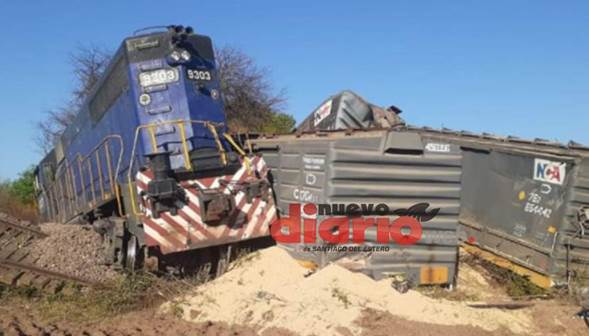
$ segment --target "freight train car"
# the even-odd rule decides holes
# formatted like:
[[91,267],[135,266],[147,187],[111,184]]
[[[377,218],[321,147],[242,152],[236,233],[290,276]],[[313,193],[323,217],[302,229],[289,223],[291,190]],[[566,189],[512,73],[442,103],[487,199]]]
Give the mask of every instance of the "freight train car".
[[[318,131],[324,125],[332,125],[337,122],[343,125],[368,125],[380,127],[367,130],[324,131],[259,138],[251,141],[253,149],[265,159],[270,169],[270,179],[273,184],[278,208],[282,218],[293,218],[293,210],[301,213],[302,218],[297,223],[312,219],[317,225],[330,218],[347,217],[335,231],[349,233],[350,240],[336,244],[319,238],[311,243],[303,237],[298,243],[286,242],[282,244],[295,258],[321,266],[329,262],[337,262],[377,279],[391,277],[402,283],[413,285],[452,285],[455,279],[458,253],[457,227],[460,208],[461,152],[459,147],[442,141],[435,136],[423,136],[417,132],[387,128],[403,122],[398,117],[398,109],[382,109],[370,106],[350,91],[324,102],[298,131]],[[354,229],[368,221],[386,219],[393,223],[404,216],[411,216],[419,221],[419,239],[410,244],[402,244],[394,240],[387,242],[379,241],[380,234],[377,225],[371,225],[365,231],[363,242],[353,242]],[[318,213],[310,215],[302,210],[309,204],[317,206]],[[366,209],[354,214],[336,209]],[[412,235],[414,228],[403,234]],[[379,109],[375,115],[372,109]]]
[[[400,111],[393,107],[388,118],[391,127],[387,130],[392,134],[416,134],[422,139],[436,139],[425,144],[424,150],[450,153],[458,148],[461,159],[459,234],[467,249],[497,264],[529,277],[535,283],[543,287],[570,282],[574,279],[585,282],[589,275],[589,148],[573,142],[567,145],[539,139],[529,141],[513,137],[499,137],[488,134],[479,134],[405,126],[397,115]],[[352,92],[344,92],[330,98],[321,104],[297,129],[298,134],[310,133],[319,135],[327,130],[351,133],[364,131],[369,133],[387,126],[377,121],[382,119],[383,110],[368,103]],[[394,174],[422,177],[411,164],[385,168],[391,183],[397,180]],[[265,147],[285,148],[282,155],[287,158],[289,145],[285,146],[282,137],[263,141]],[[367,162],[360,179],[356,181],[358,189],[375,173]],[[291,188],[293,184],[279,180],[275,185],[277,196]],[[395,197],[411,201],[413,195],[401,190]],[[289,170],[290,179],[302,178],[304,172],[298,172]],[[361,146],[362,140],[356,140],[347,146]],[[333,181],[325,188],[332,188],[338,181]],[[419,150],[405,154],[420,154]],[[424,192],[421,198],[427,198],[428,192]],[[399,140],[397,145],[403,145],[405,141]],[[327,170],[338,171],[333,166]],[[394,194],[394,187],[387,191]],[[361,197],[357,193],[349,197]],[[279,169],[278,175],[286,174]],[[381,186],[385,186],[388,181],[383,181]]]
[[171,26],[162,30],[137,34],[124,40],[104,74],[70,126],[66,129],[53,150],[39,165],[36,171],[39,206],[43,219],[59,222],[89,222],[104,237],[107,260],[112,264],[133,268],[144,265],[154,269],[161,268],[180,252],[196,250],[216,246],[224,257],[228,253],[230,244],[267,236],[269,225],[275,217],[272,193],[266,177],[266,166],[261,158],[247,156],[226,131],[224,111],[212,42],[209,37],[194,33],[191,27]]
[[532,141],[511,137],[503,138],[490,135],[477,135],[464,132],[439,131],[427,129],[419,129],[420,134],[442,137],[446,142],[462,147],[463,159],[462,198],[460,216],[462,231],[461,237],[466,243],[465,248],[481,255],[491,261],[527,276],[538,285],[544,287],[569,283],[573,280],[584,282],[589,279],[589,237],[588,233],[589,185],[589,148],[571,142],[567,145],[539,139]]

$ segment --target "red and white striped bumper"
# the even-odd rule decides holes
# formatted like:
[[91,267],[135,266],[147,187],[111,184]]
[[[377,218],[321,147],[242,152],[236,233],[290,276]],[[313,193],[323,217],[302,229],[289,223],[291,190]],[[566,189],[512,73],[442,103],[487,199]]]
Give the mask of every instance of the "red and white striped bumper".
[[[141,210],[145,242],[147,246],[159,246],[162,253],[166,254],[250,239],[269,235],[269,227],[276,219],[276,210],[271,189],[268,192],[268,197],[264,200],[260,197],[255,197],[248,204],[245,192],[240,190],[240,185],[266,178],[268,169],[262,157],[256,157],[251,160],[250,170],[244,164],[235,174],[184,181],[180,182],[181,187],[187,195],[187,202],[174,216],[169,212],[160,213],[159,218],[153,218],[146,195],[148,183],[153,179],[153,173],[149,170],[139,172],[136,176],[138,194],[141,195]],[[235,207],[229,215],[213,225],[205,223],[202,218],[198,188],[205,189],[217,189],[233,198]]]

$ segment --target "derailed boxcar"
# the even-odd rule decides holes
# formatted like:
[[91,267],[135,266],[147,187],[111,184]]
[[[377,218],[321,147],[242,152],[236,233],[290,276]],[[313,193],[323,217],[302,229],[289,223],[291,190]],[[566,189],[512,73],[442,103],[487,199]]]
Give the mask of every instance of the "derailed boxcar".
[[[265,147],[259,150],[273,161],[271,165],[280,177],[273,184],[282,197],[298,187],[306,172],[298,169],[295,159],[304,154],[310,154],[324,147],[339,149],[342,145],[327,145],[327,141],[303,142],[306,137],[321,139],[321,132],[340,130],[340,133],[323,133],[332,138],[336,134],[350,136],[345,146],[356,149],[357,159],[368,156],[374,148],[364,147],[365,139],[351,137],[363,132],[349,128],[362,128],[365,133],[412,134],[422,139],[424,158],[428,152],[453,153],[461,158],[457,165],[463,170],[460,182],[459,234],[466,248],[498,264],[530,277],[533,282],[544,287],[589,277],[587,266],[589,262],[589,240],[586,235],[589,225],[589,149],[573,142],[565,145],[544,140],[528,141],[512,137],[502,138],[487,134],[476,134],[405,126],[397,115],[401,112],[396,108],[383,109],[370,104],[348,90],[325,100],[297,129],[298,134],[315,131],[315,135],[303,135],[298,139],[281,137],[254,142]],[[412,176],[415,182],[439,182],[439,175],[434,178],[421,174],[423,168],[416,170],[415,165],[400,161],[391,165],[386,158],[386,148],[382,145],[382,158],[363,160],[353,188],[337,188],[339,167],[350,169],[356,164],[354,160],[326,161],[327,183],[316,191],[327,199],[342,190],[349,199],[362,199],[365,192],[372,193],[374,203],[389,200],[394,189],[386,187],[394,181],[408,182],[406,176]],[[431,188],[419,195],[408,189],[397,189],[396,197],[407,202],[448,197],[434,193],[437,189]],[[418,147],[392,150],[407,155],[421,155]],[[385,175],[388,181],[381,181],[380,189],[374,189],[368,181],[377,181]],[[395,136],[391,143],[404,144],[403,136]],[[376,268],[370,260],[364,269]],[[388,253],[385,258],[394,260],[394,253]],[[406,253],[405,247],[393,251]],[[277,148],[273,153],[270,149],[272,143]],[[375,128],[389,128],[385,132]],[[304,146],[297,153],[296,146]],[[374,192],[385,189],[387,193]]]
[[[378,279],[391,276],[400,276],[413,284],[452,284],[455,277],[457,258],[457,229],[460,204],[461,154],[458,146],[440,142],[435,136],[423,136],[416,132],[388,130],[371,130],[352,132],[344,131],[262,138],[251,141],[255,151],[262,156],[270,168],[269,176],[274,188],[278,208],[283,218],[288,217],[290,204],[316,204],[318,211],[317,216],[303,216],[321,223],[324,219],[343,214],[321,211],[351,205],[366,209],[384,204],[389,213],[385,216],[393,220],[405,215],[413,216],[420,221],[423,230],[420,238],[415,244],[401,245],[394,241],[384,245],[377,240],[377,226],[366,228],[365,241],[360,244],[330,244],[320,239],[314,244],[283,244],[296,258],[311,261],[320,265],[338,260],[349,267]],[[381,213],[362,213],[364,218],[383,217]],[[353,232],[353,216],[346,223],[352,227],[348,229],[351,238]],[[348,246],[343,251],[340,246]]]
[[492,136],[419,129],[422,134],[437,135],[462,148],[463,160],[462,195],[460,221],[463,233],[460,237],[470,245],[479,247],[513,262],[509,267],[518,272],[530,276],[535,283],[544,287],[567,282],[574,277],[588,278],[589,246],[587,211],[589,207],[589,149],[574,143],[567,145],[541,140],[527,141],[516,138],[501,138]]

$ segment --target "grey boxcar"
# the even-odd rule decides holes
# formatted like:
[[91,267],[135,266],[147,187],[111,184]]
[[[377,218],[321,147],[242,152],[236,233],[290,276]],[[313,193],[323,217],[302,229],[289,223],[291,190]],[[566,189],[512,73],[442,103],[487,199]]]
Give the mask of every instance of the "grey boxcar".
[[[439,216],[426,223],[426,238],[430,230],[452,230],[459,212],[459,238],[466,242],[465,247],[498,264],[530,277],[533,282],[544,287],[570,282],[573,278],[583,280],[589,277],[589,148],[572,142],[567,145],[539,139],[528,141],[513,137],[502,138],[488,134],[476,134],[405,126],[399,116],[400,110],[394,107],[383,109],[371,104],[352,92],[345,91],[327,99],[298,126],[297,133],[317,132],[253,141],[269,162],[276,177],[274,185],[283,212],[286,204],[298,200],[291,195],[301,192],[313,202],[386,202],[397,207],[406,207],[419,202],[426,202],[441,209]],[[362,270],[379,278],[383,272],[395,272],[404,268],[410,279],[420,278],[416,271],[425,265],[451,262],[447,246],[426,241],[415,246],[395,248],[388,253],[370,255]],[[316,173],[305,165],[317,159],[323,162]],[[304,184],[309,173],[318,176],[317,185]],[[321,263],[329,260],[323,253],[315,256]]]
[[[528,141],[512,137],[502,138],[486,134],[478,135],[462,132],[439,131],[420,128],[412,129],[424,135],[440,136],[447,141],[462,148],[463,155],[462,196],[460,218],[462,232],[461,238],[471,245],[480,247],[514,263],[513,269],[530,276],[533,281],[544,287],[568,282],[574,277],[580,280],[589,278],[589,222],[587,218],[589,206],[589,149],[573,142],[566,145],[544,140]],[[522,271],[516,266],[522,266],[534,272]]]
[[[440,210],[433,218],[423,222],[423,237],[415,245],[403,246],[393,243],[387,246],[388,251],[324,251],[301,245],[286,245],[285,247],[298,258],[321,264],[343,258],[350,267],[376,278],[400,275],[413,284],[451,284],[455,279],[457,258],[457,228],[460,206],[461,152],[459,147],[442,141],[435,136],[423,135],[413,131],[381,130],[355,131],[339,131],[317,134],[287,135],[253,140],[252,144],[256,152],[263,156],[269,167],[279,210],[282,216],[287,215],[289,204],[298,203],[329,204],[386,204],[390,210],[409,209],[417,204],[428,203],[427,209],[422,206],[413,214],[419,217]],[[368,229],[364,246],[378,246],[375,227]],[[325,247],[325,242],[317,244]]]

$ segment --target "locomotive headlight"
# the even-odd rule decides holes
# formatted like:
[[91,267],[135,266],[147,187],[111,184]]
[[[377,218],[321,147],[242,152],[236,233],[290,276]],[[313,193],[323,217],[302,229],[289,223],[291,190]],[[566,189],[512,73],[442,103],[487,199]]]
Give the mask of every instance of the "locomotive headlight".
[[190,53],[186,50],[182,50],[180,54],[181,58],[185,61],[187,62],[190,61],[191,57]]
[[175,62],[179,62],[182,58],[181,53],[177,51],[173,51],[169,56],[171,60]]

